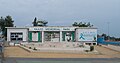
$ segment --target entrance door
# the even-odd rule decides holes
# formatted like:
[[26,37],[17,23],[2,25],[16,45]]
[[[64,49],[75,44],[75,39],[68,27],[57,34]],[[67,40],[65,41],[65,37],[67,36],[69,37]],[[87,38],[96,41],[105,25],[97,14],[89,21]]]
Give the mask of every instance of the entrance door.
[[32,41],[38,41],[38,32],[33,32],[32,35]]
[[63,35],[63,41],[69,42],[73,41],[71,42],[74,42],[74,38],[75,34],[74,36],[75,32],[71,31],[72,32],[67,31],[69,32],[63,32],[62,37]]
[[60,33],[58,32],[53,32],[51,35],[51,42],[59,42],[60,38]]
[[59,42],[60,40],[60,33],[58,32],[54,32],[56,31],[52,32],[54,31],[50,32],[45,32],[45,41],[49,42],[47,41],[52,42]]

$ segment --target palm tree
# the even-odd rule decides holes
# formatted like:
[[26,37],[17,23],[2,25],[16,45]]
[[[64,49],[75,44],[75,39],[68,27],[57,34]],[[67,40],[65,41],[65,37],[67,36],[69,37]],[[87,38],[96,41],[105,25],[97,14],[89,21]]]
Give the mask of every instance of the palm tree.
[[36,23],[37,19],[35,16],[35,18],[32,24],[34,25],[32,26],[37,26],[37,21]]
[[36,16],[33,22],[32,21],[33,26],[47,26],[48,22],[44,20],[37,20]]

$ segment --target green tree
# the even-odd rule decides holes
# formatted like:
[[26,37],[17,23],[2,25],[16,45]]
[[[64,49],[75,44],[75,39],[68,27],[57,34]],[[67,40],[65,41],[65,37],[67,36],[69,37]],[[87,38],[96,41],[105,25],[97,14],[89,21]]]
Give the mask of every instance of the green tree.
[[5,26],[8,27],[13,27],[14,26],[13,22],[14,22],[12,19],[12,17],[8,15],[8,16],[5,17]]
[[43,26],[47,26],[48,22],[44,20],[43,22]]
[[93,24],[92,26],[90,22],[88,22],[86,26],[89,27],[93,27]]
[[36,23],[37,19],[35,16],[35,18],[32,24],[34,25],[32,26],[37,26],[37,21]]
[[0,20],[0,31],[3,31],[4,29],[4,25],[5,21],[3,17],[1,17]]
[[111,36],[107,36],[109,35],[103,33],[101,36],[104,37],[105,40],[109,40],[107,39]]
[[32,24],[34,25],[32,26],[47,26],[48,22],[44,20],[37,20],[36,16]]
[[87,22],[82,23],[84,22],[81,22],[77,23],[79,22],[75,22],[71,25],[73,26],[84,27],[92,27],[94,26],[89,23],[91,22],[85,23]]
[[43,20],[39,21],[37,21],[37,26],[47,26],[47,23],[49,23]]
[[78,26],[78,23],[76,22],[75,21],[73,25],[72,23],[72,26]]
[[7,29],[4,27],[13,27],[14,26],[13,22],[14,22],[12,19],[12,17],[8,15],[9,16],[4,17],[6,18],[1,17],[0,20],[0,25],[2,33],[6,38],[7,35]]

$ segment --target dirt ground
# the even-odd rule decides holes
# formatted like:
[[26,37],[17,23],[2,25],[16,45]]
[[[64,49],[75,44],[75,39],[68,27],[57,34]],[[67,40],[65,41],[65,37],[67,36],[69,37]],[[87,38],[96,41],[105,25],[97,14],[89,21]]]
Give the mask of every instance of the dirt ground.
[[113,58],[120,58],[120,52],[110,49],[100,46],[96,46],[95,48],[99,53],[100,51],[100,54],[112,57]]
[[95,46],[95,49],[101,53],[99,54],[82,54],[68,53],[59,53],[45,52],[29,52],[19,47],[5,47],[4,56],[7,57],[12,57],[27,58],[120,58],[120,52],[115,51],[99,46]]

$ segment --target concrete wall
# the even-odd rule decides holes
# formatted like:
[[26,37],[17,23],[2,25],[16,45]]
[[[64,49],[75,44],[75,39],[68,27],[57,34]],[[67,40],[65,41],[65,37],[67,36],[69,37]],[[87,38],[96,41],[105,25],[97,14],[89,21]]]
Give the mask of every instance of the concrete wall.
[[108,45],[102,45],[102,46],[113,50],[118,51],[120,52],[120,46]]
[[10,36],[10,35],[13,31],[14,33],[21,32],[23,33],[23,41],[28,41],[28,29],[23,28],[25,29],[19,28],[15,28],[17,29],[13,28],[13,29],[11,28],[9,29],[7,29],[7,41],[11,41]]

